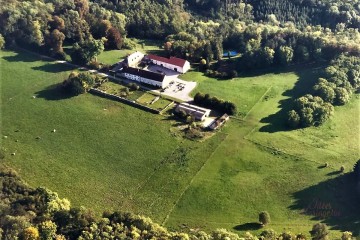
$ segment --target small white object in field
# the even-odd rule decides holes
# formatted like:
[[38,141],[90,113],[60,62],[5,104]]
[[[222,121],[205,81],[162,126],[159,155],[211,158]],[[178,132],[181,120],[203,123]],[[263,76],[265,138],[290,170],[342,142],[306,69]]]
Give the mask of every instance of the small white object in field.
[[20,140],[15,140],[15,142],[18,142]]
[[34,99],[37,97],[35,96],[31,97]]
[[108,109],[104,108],[103,110],[106,111]]
[[36,139],[41,139],[41,137],[39,136],[37,136]]
[[5,139],[9,137],[5,135],[4,137]]
[[56,131],[56,129],[53,129],[52,132],[55,133]]
[[16,153],[15,152],[10,154],[13,156],[15,156]]

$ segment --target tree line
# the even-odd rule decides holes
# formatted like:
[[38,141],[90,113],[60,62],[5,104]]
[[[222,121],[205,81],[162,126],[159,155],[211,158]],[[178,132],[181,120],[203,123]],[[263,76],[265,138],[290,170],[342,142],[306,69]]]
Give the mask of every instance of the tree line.
[[[263,230],[258,236],[248,232],[242,237],[225,229],[217,229],[209,233],[199,230],[195,230],[187,232],[182,232],[170,231],[164,227],[154,222],[149,218],[129,213],[116,211],[112,212],[105,211],[100,218],[95,216],[94,212],[83,207],[72,207],[69,201],[65,198],[60,198],[57,193],[43,187],[33,188],[27,185],[19,176],[15,171],[3,165],[0,165],[0,240],[14,239],[27,240],[49,240],[54,239],[58,240],[73,239],[83,240],[98,239],[161,239],[184,240],[236,240],[245,239],[249,240],[268,239],[306,239],[306,235],[302,234],[294,234],[290,232],[278,233],[270,229]],[[314,225],[310,232],[311,238],[315,240],[323,240],[328,239],[329,229],[324,223],[319,223]],[[268,224],[271,218],[267,212],[261,212],[259,215],[260,224]],[[341,239],[344,240],[351,240],[353,235],[349,232],[344,232]]]
[[237,113],[237,109],[235,104],[229,101],[225,101],[214,96],[211,97],[209,94],[203,94],[199,92],[194,96],[194,103],[198,105],[206,108],[210,108],[217,111],[231,115],[235,115]]
[[294,109],[288,112],[288,125],[294,128],[301,127],[316,126],[325,122],[334,112],[334,105],[343,105],[347,103],[352,95],[360,86],[360,58],[346,54],[343,54],[331,61],[331,64],[325,69],[323,78],[319,78],[317,82],[313,87],[311,92],[299,98],[295,99],[294,104]]

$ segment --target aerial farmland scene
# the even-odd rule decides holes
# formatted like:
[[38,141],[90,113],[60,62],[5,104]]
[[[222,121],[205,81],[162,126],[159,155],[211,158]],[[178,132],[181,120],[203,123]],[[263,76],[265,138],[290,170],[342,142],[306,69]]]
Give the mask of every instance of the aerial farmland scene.
[[102,239],[217,240],[360,240],[360,4],[357,0],[66,0],[0,0],[0,240],[98,240]]

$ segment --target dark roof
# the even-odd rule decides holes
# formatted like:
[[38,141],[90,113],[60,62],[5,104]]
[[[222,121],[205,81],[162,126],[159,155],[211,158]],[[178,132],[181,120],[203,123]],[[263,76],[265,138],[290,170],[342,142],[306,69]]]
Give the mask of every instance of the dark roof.
[[130,67],[124,67],[122,71],[124,73],[126,73],[139,76],[140,77],[146,78],[152,80],[160,82],[163,82],[165,75],[163,74],[152,72],[136,68]]
[[186,60],[174,57],[167,58],[151,54],[150,53],[147,57],[152,60],[155,60],[170,64],[181,67],[185,66]]

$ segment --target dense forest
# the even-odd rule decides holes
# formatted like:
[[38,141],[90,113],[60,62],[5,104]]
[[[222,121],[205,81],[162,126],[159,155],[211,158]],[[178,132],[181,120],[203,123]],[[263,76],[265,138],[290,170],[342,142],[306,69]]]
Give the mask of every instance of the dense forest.
[[[4,166],[0,166],[0,239],[5,240],[12,239],[35,240],[49,240],[54,239],[58,240],[73,239],[85,240],[89,239],[162,239],[185,240],[236,240],[245,239],[249,240],[264,239],[306,239],[305,234],[295,234],[290,232],[278,233],[270,229],[263,230],[258,236],[247,233],[241,238],[236,234],[224,229],[217,229],[210,233],[210,234],[200,230],[190,230],[186,232],[178,232],[170,231],[149,219],[145,217],[125,212],[104,212],[101,218],[97,217],[91,210],[83,207],[71,207],[70,203],[67,199],[59,197],[57,193],[43,187],[33,188],[27,185],[18,175],[14,170]],[[314,225],[310,232],[313,239],[326,239],[329,232],[328,228],[325,224],[319,223]],[[259,221],[270,221],[269,216],[264,212],[259,214]],[[349,232],[343,232],[342,240],[351,240],[353,235]],[[358,163],[353,173],[358,175]]]
[[[9,47],[16,45],[33,49],[60,59],[66,59],[68,54],[74,63],[96,65],[96,57],[105,49],[133,48],[134,44],[131,37],[163,40],[165,54],[188,59],[193,63],[201,63],[206,74],[212,77],[223,78],[236,77],[238,72],[246,72],[250,70],[304,63],[322,62],[326,63],[332,61],[344,52],[349,56],[360,57],[360,20],[359,14],[360,4],[355,1],[345,1],[333,0],[329,1],[297,0],[293,1],[285,0],[278,1],[272,0],[261,1],[247,0],[123,0],[22,0],[2,1],[0,8],[0,39]],[[240,57],[235,61],[235,68],[226,70],[219,68],[225,60],[222,55],[229,49],[238,52]],[[359,82],[359,67],[355,65],[350,71],[344,70],[347,74],[350,82]],[[348,96],[359,87],[353,83],[352,87],[334,84],[338,87],[346,89]],[[342,104],[348,101],[321,99],[330,104]],[[346,95],[344,91],[333,88],[339,94]],[[321,90],[317,90],[317,97],[322,98]],[[298,124],[298,126],[307,126],[310,124]],[[69,49],[65,54],[64,47]]]

